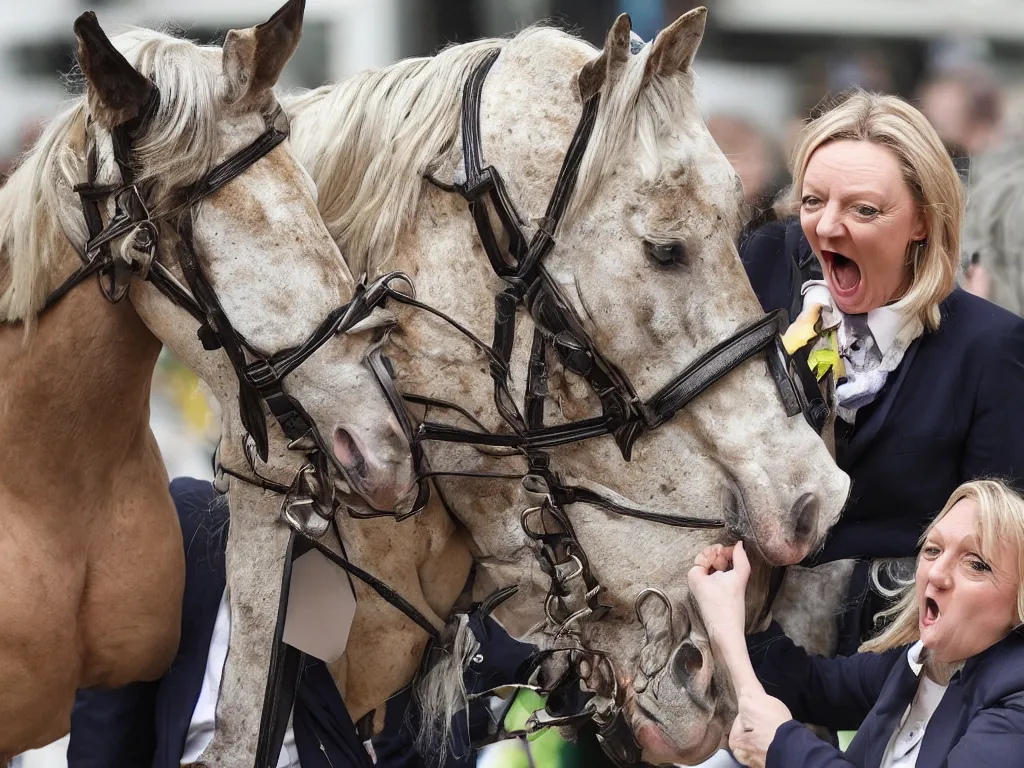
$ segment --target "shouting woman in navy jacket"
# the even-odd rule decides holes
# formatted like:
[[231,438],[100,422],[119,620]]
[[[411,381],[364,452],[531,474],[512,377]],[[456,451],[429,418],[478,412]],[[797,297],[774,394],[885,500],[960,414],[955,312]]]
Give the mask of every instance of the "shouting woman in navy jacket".
[[[725,663],[737,695],[738,714],[730,735],[729,746],[742,764],[755,767],[858,768],[1005,768],[1020,766],[1024,757],[1024,662],[1022,562],[1024,555],[1024,499],[998,481],[981,480],[959,486],[923,536],[914,579],[895,608],[890,626],[852,657],[822,658],[808,655],[784,635],[778,625],[744,640],[744,592],[750,568],[742,545],[708,547],[697,559],[688,579],[712,641],[714,654]],[[845,755],[797,722],[812,722],[838,729],[859,729]]]
[[743,239],[739,249],[753,287],[765,310],[786,309],[794,323],[786,338],[797,346],[808,340],[825,366],[831,358],[840,377],[835,459],[852,480],[849,502],[822,551],[810,564],[859,557],[849,602],[857,607],[843,627],[840,652],[851,653],[871,628],[871,616],[883,606],[877,598],[862,607],[871,558],[912,558],[917,539],[950,494],[962,481],[996,475],[1019,485],[1024,475],[1024,320],[954,286],[959,263],[963,196],[958,175],[934,129],[918,110],[896,97],[858,92],[806,125],[793,153],[793,184],[789,200],[799,218],[770,224]]

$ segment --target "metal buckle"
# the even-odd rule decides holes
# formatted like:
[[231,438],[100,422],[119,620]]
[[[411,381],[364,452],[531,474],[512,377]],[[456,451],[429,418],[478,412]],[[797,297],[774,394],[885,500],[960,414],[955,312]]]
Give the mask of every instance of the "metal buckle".
[[314,492],[314,488],[316,468],[308,462],[299,469],[282,503],[281,515],[288,525],[301,534],[314,539],[319,539],[327,532],[334,510],[327,512],[321,509],[321,505]]
[[[137,224],[142,222],[151,220],[150,212],[137,185],[133,183],[118,190],[114,195],[116,210],[122,212],[126,213],[133,223]],[[134,216],[133,211],[142,211],[142,217]],[[135,204],[133,207],[128,204]]]

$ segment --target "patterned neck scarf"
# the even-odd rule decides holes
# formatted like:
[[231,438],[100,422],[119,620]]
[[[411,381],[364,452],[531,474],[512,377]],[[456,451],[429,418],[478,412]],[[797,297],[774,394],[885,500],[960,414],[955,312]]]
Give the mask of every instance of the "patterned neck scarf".
[[911,343],[923,333],[923,325],[918,318],[905,316],[891,307],[881,307],[865,314],[849,315],[837,310],[824,280],[810,280],[802,286],[803,308],[793,327],[814,327],[813,350],[834,348],[841,362],[837,369],[838,416],[853,425],[858,409],[872,402],[884,386],[890,373],[898,367]]

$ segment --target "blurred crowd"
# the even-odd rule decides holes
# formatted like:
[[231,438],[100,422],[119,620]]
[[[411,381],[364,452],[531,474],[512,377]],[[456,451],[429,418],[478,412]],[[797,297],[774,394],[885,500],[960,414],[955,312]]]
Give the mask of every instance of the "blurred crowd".
[[[792,116],[784,136],[776,136],[760,127],[754,120],[724,113],[709,114],[706,119],[709,130],[738,173],[743,183],[747,207],[747,219],[754,222],[772,215],[771,208],[778,195],[789,183],[788,159],[792,142],[802,122],[845,91],[854,88],[894,93],[893,78],[881,55],[865,54],[844,59],[829,67],[824,78],[810,71],[804,82],[801,109]],[[934,126],[944,142],[966,185],[972,185],[971,163],[1015,138],[1017,129],[1012,120],[1016,94],[999,80],[993,71],[980,61],[958,61],[945,65],[939,61],[920,81],[912,93],[902,95],[921,110]]]

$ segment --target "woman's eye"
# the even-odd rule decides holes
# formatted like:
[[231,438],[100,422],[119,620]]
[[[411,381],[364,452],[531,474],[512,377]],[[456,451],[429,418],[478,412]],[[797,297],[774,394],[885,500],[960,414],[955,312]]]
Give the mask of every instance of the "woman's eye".
[[802,198],[801,203],[803,207],[809,208],[813,208],[819,205],[821,201],[817,198],[811,195],[807,195]]
[[970,568],[979,573],[991,571],[991,566],[981,559],[976,558],[972,558],[968,560]]
[[927,557],[936,557],[939,553],[939,548],[933,545],[928,545],[923,548],[922,553],[924,555]]
[[866,205],[862,205],[857,207],[858,214],[864,217],[869,218],[874,216],[879,213],[878,209],[871,206]]
[[643,244],[645,254],[661,266],[669,266],[683,264],[687,263],[687,253],[685,245],[681,242],[675,242],[660,244],[645,240]]

